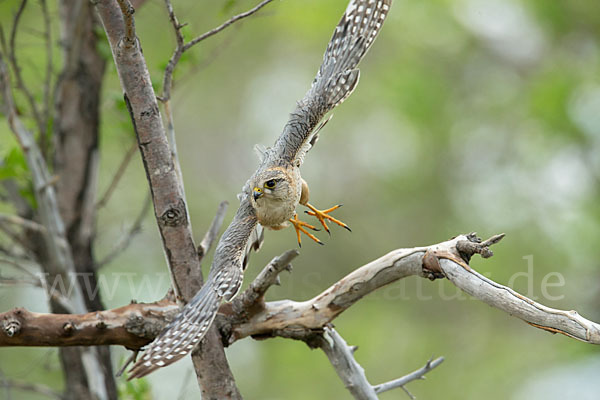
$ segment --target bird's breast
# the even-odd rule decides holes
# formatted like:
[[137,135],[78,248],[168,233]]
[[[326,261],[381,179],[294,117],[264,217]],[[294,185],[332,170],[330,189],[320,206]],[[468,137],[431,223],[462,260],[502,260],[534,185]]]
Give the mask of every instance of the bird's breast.
[[255,211],[258,220],[264,227],[271,228],[278,228],[288,220],[294,216],[296,203],[291,199],[283,201],[279,200],[259,199],[256,203]]

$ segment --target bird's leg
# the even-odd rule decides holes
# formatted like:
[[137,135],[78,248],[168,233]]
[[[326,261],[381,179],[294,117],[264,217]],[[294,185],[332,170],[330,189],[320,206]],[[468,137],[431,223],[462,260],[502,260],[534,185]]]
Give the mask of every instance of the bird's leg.
[[329,215],[329,213],[341,207],[341,204],[330,208],[325,210],[319,210],[307,202],[305,205],[312,211],[305,211],[308,215],[315,216],[320,222],[328,233],[330,233],[326,220],[328,220],[346,229],[351,232],[351,229],[344,223],[340,221]]
[[317,231],[319,231],[319,229],[303,221],[299,220],[297,214],[295,214],[293,219],[288,219],[293,225],[296,231],[298,243],[301,248],[301,232],[305,234],[310,238],[322,245],[325,245],[318,238],[306,230],[304,227]]

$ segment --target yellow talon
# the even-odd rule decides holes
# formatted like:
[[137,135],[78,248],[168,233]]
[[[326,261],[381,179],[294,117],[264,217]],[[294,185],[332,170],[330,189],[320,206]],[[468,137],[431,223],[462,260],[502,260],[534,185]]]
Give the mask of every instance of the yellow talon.
[[310,204],[308,203],[305,205],[312,211],[305,211],[308,215],[315,216],[320,222],[326,231],[330,233],[326,220],[328,220],[346,229],[351,232],[351,229],[344,223],[340,221],[329,215],[329,213],[341,207],[341,205],[337,205],[328,209],[324,210],[319,210]]
[[304,227],[308,228],[315,231],[319,231],[319,229],[303,221],[299,220],[297,214],[295,214],[293,219],[288,219],[293,225],[296,231],[299,247],[301,247],[301,232],[305,234],[319,244],[324,245],[318,238],[306,230]]

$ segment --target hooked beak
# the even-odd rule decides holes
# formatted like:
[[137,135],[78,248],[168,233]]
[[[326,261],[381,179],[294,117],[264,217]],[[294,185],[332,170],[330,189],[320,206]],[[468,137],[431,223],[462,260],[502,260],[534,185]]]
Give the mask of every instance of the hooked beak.
[[262,189],[258,187],[254,187],[253,192],[253,198],[256,200],[261,197],[262,197],[264,193]]

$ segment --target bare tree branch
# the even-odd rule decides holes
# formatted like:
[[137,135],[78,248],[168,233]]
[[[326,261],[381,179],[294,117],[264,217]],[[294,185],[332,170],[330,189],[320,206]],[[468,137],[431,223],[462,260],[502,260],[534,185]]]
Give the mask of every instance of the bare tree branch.
[[271,286],[280,284],[279,275],[283,270],[292,271],[291,261],[299,255],[299,250],[292,249],[287,251],[281,255],[273,259],[258,275],[245,291],[236,297],[231,303],[231,307],[238,312],[246,310],[253,306],[256,303],[263,300],[264,295]]
[[[14,268],[22,272],[30,279],[26,281],[22,281],[22,283],[27,283],[36,287],[44,289],[51,300],[56,302],[64,310],[70,313],[74,313],[75,311],[69,299],[62,294],[59,290],[46,282],[43,276],[36,275],[18,261],[6,259],[0,259],[0,263],[12,266]],[[3,283],[7,283],[6,279]]]
[[[292,250],[271,261],[261,272],[249,288],[231,303],[225,303],[221,305],[217,323],[224,337],[229,343],[247,336],[265,337],[276,336],[287,337],[306,341],[315,347],[319,347],[319,343],[312,343],[310,339],[321,334],[326,326],[338,315],[364,296],[390,283],[409,276],[429,277],[429,270],[423,264],[427,251],[434,252],[449,280],[466,292],[483,301],[494,299],[487,304],[498,306],[502,301],[507,303],[499,309],[541,326],[565,333],[570,337],[593,344],[600,344],[600,324],[588,320],[572,312],[562,311],[543,306],[477,273],[472,269],[466,270],[464,261],[453,254],[463,241],[470,241],[467,236],[461,235],[451,240],[427,247],[395,250],[355,270],[312,299],[301,302],[287,300],[261,303],[261,290],[275,281],[277,273],[283,271],[295,254]],[[127,305],[118,309],[80,315],[41,314],[29,313],[33,318],[26,320],[37,325],[44,336],[37,337],[27,336],[28,343],[16,336],[9,340],[0,336],[0,346],[19,345],[35,345],[36,340],[52,340],[53,345],[61,346],[61,337],[51,338],[50,332],[44,330],[44,324],[52,324],[52,318],[70,318],[78,324],[78,320],[98,322],[103,321],[109,328],[95,334],[94,339],[78,338],[79,331],[75,330],[66,345],[89,345],[91,340],[97,340],[104,344],[115,344],[137,349],[143,344],[130,338],[102,337],[104,332],[125,327],[119,316],[128,315],[134,316],[138,324],[142,324],[147,315],[151,316],[151,329],[136,330],[148,343],[166,324],[176,304],[166,299],[155,303]],[[0,314],[0,322],[11,317],[14,311]],[[486,294],[488,290],[492,292],[492,296]],[[527,310],[528,314],[524,315],[522,310]]]
[[51,84],[53,73],[52,29],[51,25],[49,12],[46,0],[40,0],[41,9],[44,22],[44,35],[46,50],[46,68],[43,89],[43,97],[42,116],[43,130],[40,131],[40,141],[39,145],[42,153],[45,159],[48,159],[49,142],[47,125],[48,126],[50,115]]
[[218,209],[214,218],[209,228],[205,234],[199,245],[197,250],[199,259],[202,260],[212,246],[217,237],[223,223],[224,218],[228,207],[228,201],[224,201],[219,204]]
[[163,81],[163,93],[161,97],[162,101],[166,102],[171,99],[172,79],[172,75],[177,64],[183,54],[193,46],[210,37],[222,31],[234,23],[252,15],[274,0],[264,0],[256,6],[249,10],[231,18],[219,26],[203,34],[198,36],[187,43],[185,43],[181,30],[186,24],[180,24],[175,14],[170,0],[165,0],[166,5],[170,20],[173,26],[175,32],[177,45],[175,50],[165,69]]
[[37,104],[33,95],[25,83],[22,76],[20,66],[16,54],[16,40],[19,24],[24,11],[27,4],[27,0],[21,0],[21,2],[14,17],[9,40],[9,47],[7,55],[16,80],[16,86],[24,95],[27,100],[33,116],[40,132],[45,132],[45,126],[42,120]]
[[8,223],[16,225],[21,227],[26,230],[36,231],[41,233],[45,233],[45,226],[41,225],[34,221],[29,220],[21,217],[17,215],[11,215],[3,213],[0,213],[0,223]]
[[[355,270],[318,295],[307,301],[299,302],[288,300],[254,304],[250,313],[246,312],[235,313],[235,309],[221,307],[223,314],[218,320],[222,332],[228,337],[224,338],[230,343],[247,336],[267,337],[272,336],[289,337],[308,341],[327,324],[360,299],[375,290],[397,280],[414,275],[426,278],[438,277],[433,275],[428,259],[432,258],[439,261],[443,275],[458,287],[476,298],[519,318],[539,328],[560,333],[588,343],[600,344],[600,325],[582,317],[575,312],[558,310],[547,307],[533,301],[500,284],[494,282],[472,270],[462,257],[469,258],[472,254],[460,253],[458,249],[464,250],[472,246],[475,239],[471,236],[461,235],[451,240],[433,246],[395,250],[372,262]],[[497,236],[471,249],[476,253],[482,252],[486,245],[497,242]]]
[[414,380],[425,379],[425,374],[438,366],[444,361],[444,357],[440,357],[435,360],[431,359],[422,367],[400,378],[381,384],[377,385],[373,387],[375,393],[379,394],[396,388],[401,387]]

